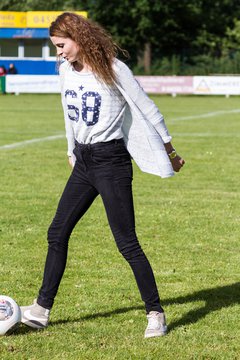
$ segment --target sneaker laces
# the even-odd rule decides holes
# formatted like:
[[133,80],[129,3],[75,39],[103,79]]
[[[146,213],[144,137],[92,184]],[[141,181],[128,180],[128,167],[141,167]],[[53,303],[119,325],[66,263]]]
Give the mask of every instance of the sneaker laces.
[[148,325],[147,327],[149,330],[158,328],[160,324],[161,327],[162,326],[161,322],[159,320],[159,316],[157,316],[161,313],[155,311],[151,311],[147,316],[148,321]]

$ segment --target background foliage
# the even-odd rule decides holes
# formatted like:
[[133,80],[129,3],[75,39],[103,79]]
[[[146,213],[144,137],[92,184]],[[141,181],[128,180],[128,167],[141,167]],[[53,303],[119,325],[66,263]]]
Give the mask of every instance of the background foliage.
[[22,11],[39,10],[87,10],[90,17],[107,28],[117,42],[124,48],[128,50],[131,56],[130,62],[137,72],[150,72],[154,74],[185,74],[240,73],[239,65],[240,41],[240,0],[224,0],[220,1],[204,0],[171,0],[167,1],[161,0],[124,0],[120,1],[90,0],[86,1],[82,0],[2,0],[0,4],[0,10]]

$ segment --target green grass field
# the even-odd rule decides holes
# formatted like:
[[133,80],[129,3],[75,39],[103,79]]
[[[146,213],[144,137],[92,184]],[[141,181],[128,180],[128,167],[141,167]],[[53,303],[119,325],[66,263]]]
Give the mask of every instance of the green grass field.
[[[213,359],[240,359],[240,272],[239,211],[240,195],[239,188],[240,170],[239,165],[240,143],[240,97],[180,97],[155,96],[154,99],[164,115],[170,131],[174,137],[173,144],[186,161],[183,171],[169,180],[142,173],[134,166],[134,191],[137,232],[141,243],[153,267],[169,326],[169,334],[162,338],[142,339],[146,324],[145,311],[129,266],[118,252],[108,226],[101,199],[97,199],[89,211],[75,229],[71,238],[67,268],[52,312],[50,326],[45,331],[33,331],[22,325],[14,334],[0,338],[0,359],[53,360],[61,359],[94,360],[134,359],[138,360]],[[70,172],[66,156],[66,144],[62,111],[59,95],[0,95],[0,172],[1,176],[0,227],[1,246],[0,269],[1,274],[0,293],[11,296],[21,305],[29,304],[37,294],[41,281],[47,247],[46,232],[54,214],[59,198]],[[17,143],[11,149],[4,146]],[[55,136],[52,140],[45,138]]]

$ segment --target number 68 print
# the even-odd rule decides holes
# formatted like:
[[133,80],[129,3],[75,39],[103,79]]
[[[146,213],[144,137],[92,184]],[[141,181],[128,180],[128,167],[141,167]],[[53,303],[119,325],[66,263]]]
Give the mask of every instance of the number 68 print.
[[[96,124],[98,122],[99,118],[101,103],[101,95],[97,92],[88,91],[84,93],[83,93],[81,97],[81,111],[82,119],[86,124],[88,126],[92,126]],[[80,111],[78,107],[74,105],[68,104],[67,105],[69,111],[68,114],[69,119],[72,121],[78,122],[79,120]],[[64,93],[66,98],[69,96],[73,98],[78,98],[77,93],[73,90],[68,90]]]

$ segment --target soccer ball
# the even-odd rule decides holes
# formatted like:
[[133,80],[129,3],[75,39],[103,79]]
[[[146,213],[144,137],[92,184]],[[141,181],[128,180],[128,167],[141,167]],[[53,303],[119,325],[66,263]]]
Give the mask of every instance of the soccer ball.
[[5,335],[10,333],[15,329],[17,328],[21,321],[21,312],[20,308],[16,302],[10,297],[2,295],[0,295],[0,335]]

